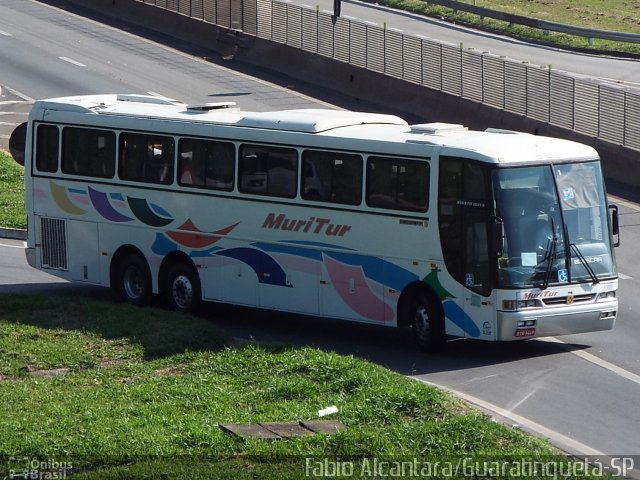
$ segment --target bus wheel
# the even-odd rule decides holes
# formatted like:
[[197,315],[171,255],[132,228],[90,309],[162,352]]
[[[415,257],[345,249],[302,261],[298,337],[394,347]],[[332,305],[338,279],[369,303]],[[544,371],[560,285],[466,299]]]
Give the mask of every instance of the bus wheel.
[[169,271],[167,277],[167,286],[166,290],[168,298],[169,306],[172,309],[181,312],[192,312],[196,309],[200,302],[200,287],[198,274],[193,268],[183,263],[176,263]]
[[146,261],[138,255],[134,254],[129,254],[119,264],[117,289],[120,296],[123,300],[136,305],[144,305],[150,300],[151,294],[151,276]]
[[411,308],[413,333],[417,344],[420,349],[426,352],[436,352],[442,350],[445,344],[444,323],[444,319],[442,313],[424,293],[419,293],[414,297]]

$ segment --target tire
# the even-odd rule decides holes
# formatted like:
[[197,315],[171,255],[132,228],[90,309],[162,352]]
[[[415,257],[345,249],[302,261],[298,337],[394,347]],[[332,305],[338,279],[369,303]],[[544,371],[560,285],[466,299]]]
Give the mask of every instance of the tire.
[[444,350],[446,341],[444,329],[444,318],[441,309],[433,303],[425,293],[417,293],[412,300],[409,313],[411,316],[411,323],[416,343],[421,350],[432,353]]
[[169,308],[176,311],[186,313],[196,311],[201,300],[199,276],[193,267],[182,263],[177,263],[170,268],[167,277],[167,282],[165,290]]
[[117,278],[116,291],[121,299],[135,305],[144,305],[148,304],[151,298],[151,277],[148,265],[144,259],[136,254],[128,254],[119,264]]

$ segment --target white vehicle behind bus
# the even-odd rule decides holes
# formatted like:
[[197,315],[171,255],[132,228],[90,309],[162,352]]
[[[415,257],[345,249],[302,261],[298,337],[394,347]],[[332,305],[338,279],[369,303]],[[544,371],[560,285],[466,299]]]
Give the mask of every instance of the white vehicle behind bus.
[[189,311],[205,300],[397,327],[413,327],[418,346],[426,350],[437,349],[452,337],[505,341],[612,329],[616,321],[618,280],[613,247],[619,243],[617,207],[608,205],[598,154],[590,147],[570,141],[500,130],[470,131],[460,125],[436,123],[411,125],[392,115],[326,110],[293,110],[274,112],[243,112],[228,104],[187,105],[167,98],[139,95],[92,95],[36,101],[25,126],[19,127],[11,140],[16,158],[24,157],[28,226],[27,257],[30,265],[71,281],[109,286],[135,305],[148,302],[154,293],[163,296],[174,310]]

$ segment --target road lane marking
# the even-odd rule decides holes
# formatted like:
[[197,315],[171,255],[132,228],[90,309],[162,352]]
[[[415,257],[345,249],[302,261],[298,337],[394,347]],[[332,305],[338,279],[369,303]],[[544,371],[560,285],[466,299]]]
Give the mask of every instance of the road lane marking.
[[[21,98],[25,101],[30,103],[34,103],[35,101],[34,99],[14,89],[4,86],[3,88],[13,94]],[[0,105],[3,105],[15,103],[25,103],[22,101],[17,101],[13,100],[11,101],[6,101],[0,102]],[[2,90],[0,87],[0,93]]]
[[0,31],[0,35],[3,36],[11,37],[12,35],[11,33],[1,30]]
[[632,277],[627,275],[620,272],[618,272],[618,274],[619,278],[625,280],[630,280],[634,278]]
[[637,204],[622,199],[622,198],[611,195],[608,195],[609,198],[615,202],[615,204],[621,205],[636,211],[640,211],[640,206]]
[[26,242],[21,242],[24,244],[20,245],[12,245],[10,244],[0,243],[0,246],[3,247],[16,248],[25,249],[26,247]]
[[[640,376],[623,368],[609,362],[583,350],[571,350],[569,353],[573,354],[589,362],[615,373],[624,378],[640,385]],[[539,338],[539,340],[566,345],[568,346],[569,344],[561,340],[554,337]]]
[[460,383],[458,383],[459,386],[472,384],[472,383],[485,381],[485,380],[499,376],[496,374],[491,374],[485,376],[479,377],[475,377]]
[[516,402],[512,405],[510,405],[510,411],[512,411],[516,409],[526,402],[528,399],[538,392],[539,388],[535,388],[528,393],[522,398]]
[[485,411],[491,412],[518,425],[518,426],[533,432],[544,438],[548,438],[553,444],[564,450],[574,454],[592,456],[598,456],[603,457],[605,454],[591,447],[548,428],[538,423],[521,416],[513,412],[463,392],[430,382],[414,376],[407,377],[414,379],[428,385],[433,386],[446,391]]
[[68,57],[59,57],[59,59],[77,66],[82,67],[86,67],[86,65],[82,63],[72,59]]

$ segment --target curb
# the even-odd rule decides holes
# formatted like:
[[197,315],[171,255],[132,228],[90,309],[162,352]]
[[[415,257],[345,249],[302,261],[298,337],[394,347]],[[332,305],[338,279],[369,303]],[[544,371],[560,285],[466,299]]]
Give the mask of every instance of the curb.
[[27,237],[27,231],[22,229],[0,228],[0,238],[5,238],[10,239],[21,240],[26,241]]

